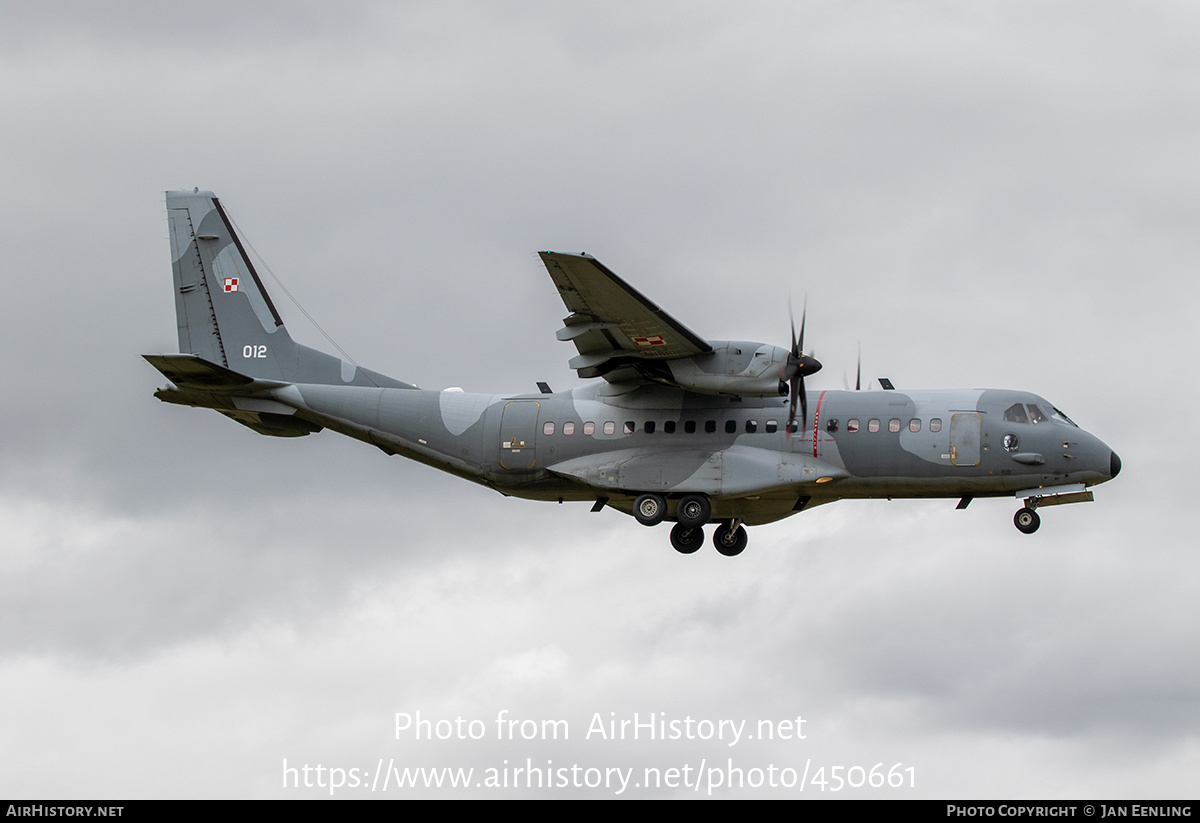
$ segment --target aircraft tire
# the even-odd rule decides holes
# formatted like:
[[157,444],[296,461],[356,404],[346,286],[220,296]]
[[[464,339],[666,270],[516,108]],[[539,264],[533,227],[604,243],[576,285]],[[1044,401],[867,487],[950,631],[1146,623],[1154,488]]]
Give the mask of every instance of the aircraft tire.
[[644,494],[636,498],[634,506],[634,516],[642,524],[648,526],[655,526],[663,521],[667,513],[667,504],[665,498],[656,494]]
[[703,527],[688,527],[678,522],[671,530],[671,542],[674,549],[682,554],[691,554],[697,551],[702,545],[704,541]]
[[1040,525],[1040,517],[1034,509],[1027,507],[1023,507],[1017,511],[1014,517],[1014,524],[1018,530],[1025,534],[1031,534],[1037,531]]
[[707,497],[701,494],[685,495],[677,504],[676,515],[677,521],[684,526],[693,528],[705,525],[708,521],[711,514],[711,505]]
[[740,525],[735,531],[728,523],[723,523],[718,526],[714,535],[714,545],[719,553],[729,558],[738,555],[746,548],[748,541],[748,535],[746,529]]

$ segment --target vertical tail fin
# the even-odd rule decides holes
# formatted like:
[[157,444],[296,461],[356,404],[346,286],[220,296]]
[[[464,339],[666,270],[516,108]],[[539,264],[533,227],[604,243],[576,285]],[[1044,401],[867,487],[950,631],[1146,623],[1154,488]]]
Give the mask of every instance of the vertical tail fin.
[[191,353],[206,361],[254,379],[342,385],[409,387],[405,384],[308,347],[293,342],[221,204],[211,191],[166,191],[180,353]]
[[216,197],[210,191],[166,192],[180,352],[194,354],[208,361],[256,378],[275,380],[294,379],[286,365],[296,362],[296,348]]

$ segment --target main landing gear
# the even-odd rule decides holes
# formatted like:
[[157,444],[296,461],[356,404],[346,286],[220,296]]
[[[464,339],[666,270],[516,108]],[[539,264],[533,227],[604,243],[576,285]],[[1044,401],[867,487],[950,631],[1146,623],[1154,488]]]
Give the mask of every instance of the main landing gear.
[[667,513],[667,502],[663,496],[656,494],[642,494],[635,500],[634,509],[634,516],[642,524],[648,526],[654,526],[663,521]]
[[677,523],[671,530],[670,538],[673,547],[680,553],[689,554],[696,552],[704,542],[704,529],[698,526],[694,527],[686,526],[682,523]]
[[[708,522],[712,512],[710,500],[704,494],[689,494],[680,498],[676,505],[675,514],[676,524],[671,528],[670,538],[672,546],[680,553],[691,554],[697,551],[704,542],[704,527]],[[748,542],[747,530],[738,519],[720,522],[713,537],[714,546],[721,555],[733,557],[739,554],[745,549]],[[667,517],[668,503],[663,495],[652,493],[638,495],[634,502],[633,515],[643,525],[656,526]]]
[[[746,528],[736,521],[719,523],[713,537],[713,543],[719,553],[729,557],[738,555],[747,547],[748,535]],[[685,554],[695,553],[704,542],[704,528],[699,526],[688,526],[682,523],[676,523],[672,529],[670,537],[672,545],[678,552]]]
[[731,522],[719,524],[714,535],[714,545],[720,554],[731,557],[740,554],[745,548],[748,542],[747,530],[735,519]]

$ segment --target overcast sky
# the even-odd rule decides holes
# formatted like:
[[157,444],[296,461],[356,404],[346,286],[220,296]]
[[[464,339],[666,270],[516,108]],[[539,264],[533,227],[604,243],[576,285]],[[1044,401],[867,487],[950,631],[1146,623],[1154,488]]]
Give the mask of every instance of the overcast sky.
[[[1200,686],[1195,427],[1200,188],[1200,10],[1189,2],[383,3],[0,3],[0,267],[0,422],[0,797],[319,797],[329,789],[286,789],[284,764],[374,772],[378,765],[475,767],[678,768],[912,767],[916,788],[842,791],[857,797],[1196,797],[1200,763]],[[580,385],[555,334],[565,311],[535,251],[589,251],[702,336],[788,343],[787,300],[808,298],[807,342],[826,367],[809,388],[841,388],[861,341],[865,375],[890,377],[898,387],[1000,387],[1042,394],[1120,453],[1125,469],[1088,504],[1047,510],[1036,536],[1012,528],[1016,500],[845,502],[754,530],[742,557],[674,553],[666,536],[614,511],[516,501],[327,432],[294,441],[261,437],[216,414],[156,402],[162,379],[139,354],[177,351],[163,190],[212,188],[270,269],[358,363],[423,387],[503,393]],[[586,734],[592,719],[634,719],[677,720],[803,722],[804,740],[603,740]],[[395,713],[485,722],[484,740],[426,741],[395,731]],[[569,740],[496,740],[500,712],[514,719],[568,722]],[[614,796],[612,786],[529,791],[469,787],[434,796]],[[267,278],[294,338],[330,348]],[[715,789],[717,796],[821,796],[809,789]],[[695,793],[642,787],[626,797]],[[341,797],[382,796],[346,786]]]

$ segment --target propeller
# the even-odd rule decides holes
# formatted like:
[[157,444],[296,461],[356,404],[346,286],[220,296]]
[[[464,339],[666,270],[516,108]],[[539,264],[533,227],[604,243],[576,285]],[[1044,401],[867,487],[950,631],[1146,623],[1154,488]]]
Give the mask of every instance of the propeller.
[[[861,341],[858,345],[858,353],[856,373],[856,380],[854,390],[859,392],[861,389]],[[845,390],[849,391],[850,389],[845,371],[843,371],[843,386]]]
[[802,414],[802,424],[800,431],[807,430],[807,398],[804,385],[804,377],[815,373],[822,368],[822,364],[814,358],[803,354],[803,345],[806,322],[807,302],[806,298],[799,337],[796,333],[793,312],[790,299],[788,304],[791,329],[791,348],[786,365],[781,368],[781,380],[786,380],[789,386],[789,412],[787,431],[789,435],[795,431],[794,422],[796,418],[797,402],[798,398]]

